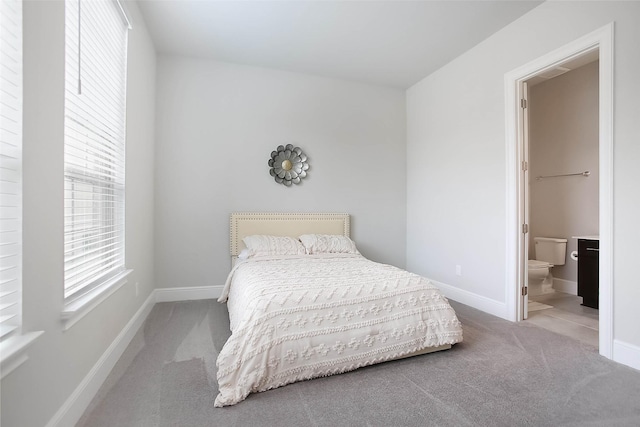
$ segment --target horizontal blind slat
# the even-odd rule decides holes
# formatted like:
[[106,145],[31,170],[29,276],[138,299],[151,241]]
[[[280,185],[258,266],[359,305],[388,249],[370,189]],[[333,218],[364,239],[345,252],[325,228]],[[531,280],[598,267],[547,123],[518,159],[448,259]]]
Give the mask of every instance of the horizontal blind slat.
[[[66,296],[71,296],[77,293],[86,287],[91,287],[91,285],[100,283],[108,280],[112,277],[125,270],[119,268],[112,268],[100,271],[99,271],[93,276],[87,278],[81,283],[74,283],[65,288]],[[88,286],[85,282],[89,282]]]
[[90,283],[102,278],[107,279],[107,274],[116,271],[123,271],[124,269],[114,261],[119,261],[119,259],[114,259],[113,262],[106,263],[100,266],[96,266],[90,270],[88,269],[82,272],[85,274],[73,276],[75,277],[70,278],[67,284],[67,288],[81,288],[87,286],[87,282]]
[[77,249],[68,250],[66,254],[67,255],[65,267],[65,271],[69,271],[83,264],[89,264],[94,262],[95,260],[110,254],[121,249],[122,243],[117,237],[113,237],[101,240],[93,244],[79,250]]

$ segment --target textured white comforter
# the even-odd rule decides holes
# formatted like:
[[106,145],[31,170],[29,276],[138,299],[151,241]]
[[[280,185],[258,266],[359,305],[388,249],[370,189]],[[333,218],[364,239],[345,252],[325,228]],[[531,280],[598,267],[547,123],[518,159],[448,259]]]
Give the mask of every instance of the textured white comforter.
[[235,404],[245,399],[249,393],[264,391],[297,381],[345,372],[364,366],[401,357],[425,348],[462,342],[462,326],[445,297],[427,279],[392,266],[375,263],[359,255],[333,255],[262,257],[239,262],[229,275],[220,302],[227,301],[232,334],[217,358],[219,394],[214,402],[217,407]]

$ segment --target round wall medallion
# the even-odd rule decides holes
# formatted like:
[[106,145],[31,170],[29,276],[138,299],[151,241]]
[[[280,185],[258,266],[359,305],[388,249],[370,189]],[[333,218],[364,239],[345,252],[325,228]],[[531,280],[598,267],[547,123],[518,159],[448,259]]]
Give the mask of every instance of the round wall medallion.
[[306,177],[309,166],[307,162],[307,157],[299,147],[294,147],[291,143],[285,146],[279,145],[276,150],[271,153],[271,157],[268,162],[270,169],[270,175],[274,177],[276,182],[288,186],[292,184],[299,184],[302,179]]

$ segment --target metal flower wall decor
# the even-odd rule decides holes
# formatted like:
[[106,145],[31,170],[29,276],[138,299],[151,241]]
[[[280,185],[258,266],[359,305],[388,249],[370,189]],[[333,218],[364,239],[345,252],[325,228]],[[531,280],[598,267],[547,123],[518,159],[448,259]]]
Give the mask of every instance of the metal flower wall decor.
[[276,150],[271,153],[271,157],[268,162],[270,169],[270,175],[274,177],[276,182],[288,186],[292,184],[299,184],[302,179],[306,177],[309,166],[307,162],[307,157],[299,147],[294,147],[291,143],[285,146],[279,145]]

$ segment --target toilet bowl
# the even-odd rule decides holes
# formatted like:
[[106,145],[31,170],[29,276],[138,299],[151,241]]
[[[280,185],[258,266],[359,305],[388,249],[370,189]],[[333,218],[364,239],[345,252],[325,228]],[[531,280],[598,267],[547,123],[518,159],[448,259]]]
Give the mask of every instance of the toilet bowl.
[[553,285],[553,277],[550,269],[556,265],[564,265],[566,257],[566,246],[567,240],[562,238],[538,237],[534,237],[535,248],[534,253],[536,259],[532,259],[528,260],[528,295],[532,296],[537,295],[554,292]]
[[544,261],[534,260],[528,260],[528,295],[533,296],[554,292],[552,285],[553,283],[553,278],[550,272],[550,268],[554,266],[549,263]]

